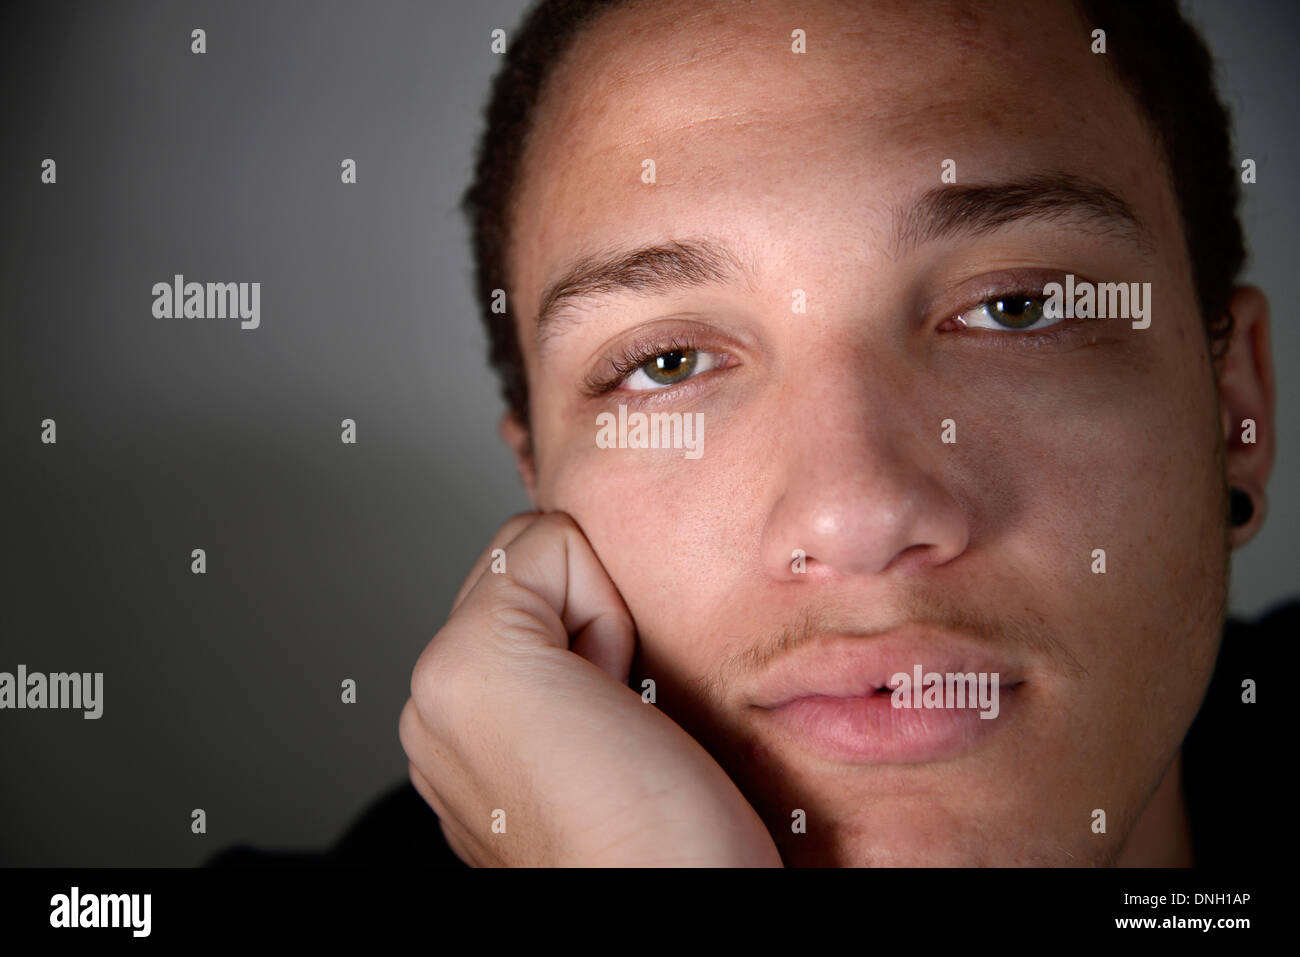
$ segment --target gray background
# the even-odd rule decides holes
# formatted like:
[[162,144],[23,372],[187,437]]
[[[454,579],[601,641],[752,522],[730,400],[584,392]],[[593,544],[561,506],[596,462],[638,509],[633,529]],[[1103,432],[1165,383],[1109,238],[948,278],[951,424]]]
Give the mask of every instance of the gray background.
[[[0,671],[104,671],[105,716],[94,722],[68,711],[0,711],[0,865],[192,865],[235,841],[273,848],[324,846],[384,787],[404,780],[406,764],[395,729],[414,660],[441,623],[467,568],[504,516],[528,506],[495,428],[501,409],[472,295],[466,228],[454,207],[467,180],[489,79],[501,60],[487,49],[490,30],[515,27],[525,3],[144,3],[10,4],[3,20],[2,303],[4,579],[0,620]],[[1296,591],[1299,460],[1298,328],[1286,307],[1297,299],[1297,4],[1234,1],[1191,4],[1222,64],[1222,87],[1237,116],[1238,154],[1258,160],[1259,184],[1246,188],[1244,214],[1253,256],[1246,275],[1273,299],[1280,435],[1270,520],[1257,541],[1238,553],[1231,606],[1250,616]],[[262,328],[244,332],[235,321],[152,320],[150,286],[179,272],[194,281],[262,281]],[[359,444],[340,444],[339,421],[357,419]],[[58,160],[58,185],[38,183],[43,158]],[[342,158],[358,161],[358,185],[339,184]],[[207,809],[208,834],[190,834],[190,809]],[[58,445],[39,443],[39,422],[57,419]],[[194,26],[208,30],[207,55],[188,52]],[[192,548],[207,549],[208,574],[189,573]],[[357,679],[359,703],[340,704],[340,681]]]

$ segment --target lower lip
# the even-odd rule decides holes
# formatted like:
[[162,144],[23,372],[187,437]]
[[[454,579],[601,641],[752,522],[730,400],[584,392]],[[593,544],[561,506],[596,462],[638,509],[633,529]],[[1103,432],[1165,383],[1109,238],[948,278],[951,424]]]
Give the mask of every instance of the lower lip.
[[999,689],[997,717],[983,719],[979,708],[894,708],[890,693],[878,693],[870,696],[843,698],[820,696],[805,697],[766,711],[767,718],[795,743],[838,762],[866,764],[905,764],[939,760],[972,750],[981,739],[1004,726],[1010,717],[1021,688],[1018,684]]

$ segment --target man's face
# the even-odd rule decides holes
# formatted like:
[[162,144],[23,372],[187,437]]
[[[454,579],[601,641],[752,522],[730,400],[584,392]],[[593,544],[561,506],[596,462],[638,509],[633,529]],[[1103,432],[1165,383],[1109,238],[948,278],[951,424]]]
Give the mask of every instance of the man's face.
[[[658,705],[706,744],[764,817],[787,861],[856,864],[1112,862],[1175,756],[1211,673],[1222,616],[1226,557],[1216,395],[1169,177],[1135,104],[1092,50],[1092,28],[1067,4],[768,3],[688,3],[615,11],[579,39],[542,99],[515,210],[511,287],[531,392],[536,505],[574,515],[629,606],[641,643],[633,685],[652,677]],[[743,275],[665,292],[623,291],[568,303],[538,337],[543,291],[580,258],[669,242],[705,240],[730,248]],[[863,696],[918,664],[927,672],[999,672],[998,717],[945,719]],[[1150,283],[1150,327],[1123,319],[1041,319],[1021,329],[1015,299],[1069,275],[1091,282]],[[632,411],[703,414],[702,455],[691,459],[680,449],[599,448],[597,415]],[[596,395],[620,367],[680,348],[695,365],[669,358]],[[1129,206],[1137,226],[1106,205],[1059,186],[1099,185]],[[807,53],[792,52],[794,30],[804,30]],[[792,830],[795,810],[806,812],[806,834]],[[1008,182],[1056,189],[1005,191]]]

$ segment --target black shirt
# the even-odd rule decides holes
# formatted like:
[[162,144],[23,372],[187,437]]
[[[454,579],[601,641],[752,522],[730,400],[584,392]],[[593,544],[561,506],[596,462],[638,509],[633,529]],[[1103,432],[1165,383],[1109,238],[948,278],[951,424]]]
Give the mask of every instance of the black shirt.
[[[1243,703],[1243,682],[1248,679],[1262,685],[1265,666],[1277,671],[1300,630],[1300,601],[1293,600],[1277,607],[1254,623],[1228,618],[1213,678],[1203,703],[1185,739],[1183,751],[1183,785],[1191,823],[1195,861],[1198,866],[1250,867],[1268,858],[1277,823],[1259,810],[1255,797],[1263,791],[1258,775],[1275,774],[1280,762],[1265,752],[1266,713],[1277,694],[1275,687],[1261,689],[1262,703]],[[265,851],[242,845],[229,847],[205,862],[209,867],[370,867],[423,866],[445,868],[466,867],[444,841],[436,815],[406,780],[375,799],[332,847],[318,851]]]

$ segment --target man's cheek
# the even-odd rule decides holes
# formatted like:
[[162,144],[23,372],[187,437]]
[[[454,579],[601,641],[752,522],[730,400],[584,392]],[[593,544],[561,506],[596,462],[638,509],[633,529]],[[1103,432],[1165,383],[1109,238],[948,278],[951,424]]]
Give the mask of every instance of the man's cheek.
[[1032,375],[1017,392],[978,404],[981,414],[970,439],[986,498],[999,506],[986,521],[1004,524],[1004,531],[1036,531],[1058,551],[1058,560],[1073,568],[1090,568],[1093,550],[1113,547],[1123,554],[1105,556],[1122,560],[1132,571],[1133,547],[1142,540],[1150,525],[1161,520],[1168,497],[1179,496],[1177,467],[1194,449],[1194,427],[1185,414],[1171,414],[1167,384],[1155,379],[1136,382],[1129,372],[1130,363],[1119,352],[1098,350],[1069,364],[1061,363],[1058,376]]
[[736,616],[733,606],[734,583],[753,575],[745,562],[752,551],[740,545],[745,531],[762,527],[753,496],[738,496],[734,489],[745,480],[746,459],[733,460],[726,442],[706,443],[704,456],[691,460],[672,449],[595,449],[570,455],[555,484],[555,507],[569,511],[583,529],[632,616],[638,635],[638,656],[633,688],[641,692],[644,679],[653,679],[658,704],[680,720],[691,720],[682,707],[699,679],[711,672],[718,650],[717,636],[753,627]]
[[[1026,431],[1021,463],[1036,479],[1026,490],[1029,500],[1010,535],[1033,542],[1048,567],[1040,572],[1056,607],[1039,610],[1063,625],[1063,635],[1086,674],[1063,689],[1079,712],[1095,714],[1098,732],[1107,740],[1118,740],[1144,709],[1166,713],[1182,710],[1187,684],[1169,676],[1204,671],[1204,650],[1215,628],[1205,597],[1219,588],[1213,542],[1207,542],[1199,516],[1215,508],[1209,467],[1189,465],[1213,461],[1203,445],[1212,439],[1201,410],[1170,402],[1171,381],[1155,375],[1146,387],[1094,390],[1085,403],[1053,402],[1051,421]],[[999,469],[1014,468],[1016,456],[1004,445]],[[1164,728],[1153,716],[1146,725],[1154,735]]]
[[553,483],[552,507],[569,512],[582,527],[605,568],[633,611],[653,612],[664,600],[683,608],[711,583],[719,566],[726,566],[727,544],[718,536],[734,523],[725,500],[726,464],[715,458],[685,459],[682,450],[595,448],[574,451],[565,457]]

